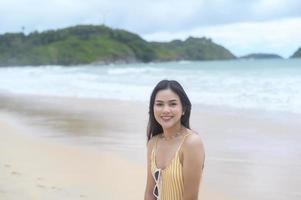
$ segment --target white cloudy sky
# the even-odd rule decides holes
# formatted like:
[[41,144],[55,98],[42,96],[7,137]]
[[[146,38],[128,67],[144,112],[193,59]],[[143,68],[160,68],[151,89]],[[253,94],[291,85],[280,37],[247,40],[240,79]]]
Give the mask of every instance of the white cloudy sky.
[[20,32],[24,26],[26,33],[36,30],[40,31],[49,29],[60,28],[80,24],[105,24],[114,28],[122,28],[139,34],[145,39],[152,41],[169,41],[173,39],[185,39],[189,36],[202,37],[210,37],[215,42],[224,46],[238,56],[256,52],[277,53],[285,57],[292,55],[301,45],[301,0],[122,0],[19,0],[0,0],[0,33],[11,32]]

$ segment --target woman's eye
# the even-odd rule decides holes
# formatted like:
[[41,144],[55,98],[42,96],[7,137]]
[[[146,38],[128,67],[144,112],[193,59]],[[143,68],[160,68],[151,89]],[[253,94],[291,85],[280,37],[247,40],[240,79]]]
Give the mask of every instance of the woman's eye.
[[177,103],[173,103],[170,105],[175,106],[177,105]]
[[159,104],[161,103],[157,104],[155,105],[157,106],[162,106],[164,104]]

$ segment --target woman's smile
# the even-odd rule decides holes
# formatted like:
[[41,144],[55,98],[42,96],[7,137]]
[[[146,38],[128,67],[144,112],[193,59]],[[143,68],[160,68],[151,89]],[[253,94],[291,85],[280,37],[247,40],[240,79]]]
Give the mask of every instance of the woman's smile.
[[161,116],[161,119],[166,122],[167,122],[174,117],[172,116]]

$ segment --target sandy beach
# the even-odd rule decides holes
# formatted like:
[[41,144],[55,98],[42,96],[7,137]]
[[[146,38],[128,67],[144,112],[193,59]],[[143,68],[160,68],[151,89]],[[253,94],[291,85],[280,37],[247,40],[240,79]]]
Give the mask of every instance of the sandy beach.
[[[70,98],[46,97],[5,94],[0,96],[0,199],[11,200],[26,199],[30,200],[47,199],[65,200],[72,199],[108,199],[143,199],[146,178],[145,159],[145,131],[147,120],[147,103],[110,100]],[[258,111],[211,107],[200,105],[194,105],[192,110],[191,127],[202,136],[206,149],[206,163],[199,198],[208,200],[221,199],[286,199],[295,200],[300,199],[301,195],[298,188],[301,183],[301,149],[299,144],[301,127],[298,123],[300,116],[291,114],[262,112]]]
[[[92,149],[70,145],[57,143],[22,135],[19,132],[23,129],[17,129],[8,122],[1,121],[1,133],[6,133],[1,135],[1,170],[0,193],[1,199],[123,199],[124,195],[128,199],[140,199],[142,193],[137,191],[143,191],[144,170],[142,166],[134,164],[119,156],[113,153],[96,151]],[[136,181],[131,184],[126,183],[134,176]],[[119,167],[122,166],[122,171]]]

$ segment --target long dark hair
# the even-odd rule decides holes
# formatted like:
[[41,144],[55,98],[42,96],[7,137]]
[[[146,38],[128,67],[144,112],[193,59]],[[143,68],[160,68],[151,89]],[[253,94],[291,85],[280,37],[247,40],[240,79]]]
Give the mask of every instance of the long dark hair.
[[149,119],[147,129],[147,141],[148,141],[154,136],[159,134],[163,132],[163,130],[161,126],[156,120],[154,114],[154,105],[156,94],[161,90],[170,89],[178,95],[180,99],[183,108],[184,114],[181,118],[181,124],[187,128],[190,128],[189,122],[191,110],[191,103],[189,99],[182,86],[177,81],[173,80],[161,80],[155,87],[152,92],[150,99],[149,108]]

